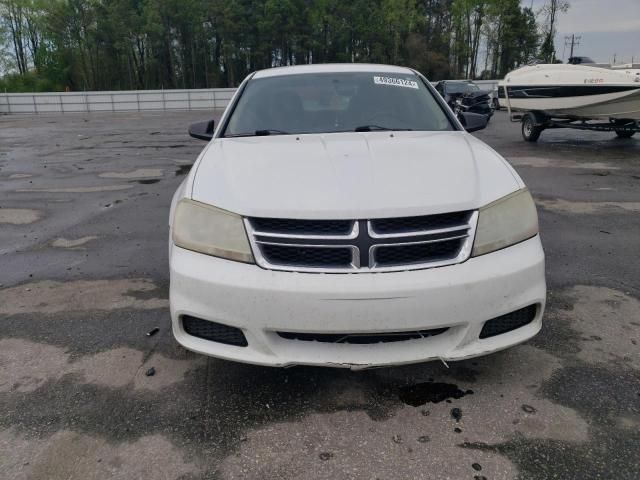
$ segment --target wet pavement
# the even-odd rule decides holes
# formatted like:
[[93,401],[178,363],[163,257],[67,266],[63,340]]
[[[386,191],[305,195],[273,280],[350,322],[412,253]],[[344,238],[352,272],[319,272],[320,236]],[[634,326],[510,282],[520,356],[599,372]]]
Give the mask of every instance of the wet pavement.
[[171,196],[204,144],[185,135],[188,123],[208,119],[205,112],[0,117],[0,478],[14,479],[472,479],[640,479],[640,139],[618,140],[612,134],[574,131],[545,131],[537,144],[525,144],[518,129],[500,112],[478,136],[504,155],[522,176],[538,202],[542,237],[547,256],[548,304],[543,331],[529,343],[489,356],[445,365],[432,363],[360,372],[319,368],[272,369],[225,362],[186,352],[171,337],[168,311],[167,218]]

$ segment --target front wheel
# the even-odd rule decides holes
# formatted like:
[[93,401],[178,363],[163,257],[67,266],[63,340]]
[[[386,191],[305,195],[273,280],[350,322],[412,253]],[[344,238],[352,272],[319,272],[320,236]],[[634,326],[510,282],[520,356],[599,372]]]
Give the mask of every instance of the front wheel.
[[528,113],[522,117],[522,135],[525,141],[530,142],[536,142],[539,138],[544,128],[536,125],[536,118],[532,113]]
[[618,138],[627,139],[632,137],[635,133],[634,131],[624,130],[617,130],[615,131]]

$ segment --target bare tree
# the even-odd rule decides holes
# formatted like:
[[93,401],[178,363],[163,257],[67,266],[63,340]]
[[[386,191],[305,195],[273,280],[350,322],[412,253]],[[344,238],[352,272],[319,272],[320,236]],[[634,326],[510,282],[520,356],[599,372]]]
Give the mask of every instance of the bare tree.
[[18,70],[22,74],[27,73],[28,67],[25,44],[24,19],[24,12],[23,3],[19,0],[0,0],[0,16],[10,32],[12,44]]
[[540,52],[543,59],[549,63],[553,63],[555,60],[555,50],[554,41],[556,33],[556,27],[557,19],[560,13],[566,13],[570,6],[569,2],[566,0],[548,0],[546,4],[541,8],[541,13],[544,17],[543,31],[544,33],[544,40],[541,46]]

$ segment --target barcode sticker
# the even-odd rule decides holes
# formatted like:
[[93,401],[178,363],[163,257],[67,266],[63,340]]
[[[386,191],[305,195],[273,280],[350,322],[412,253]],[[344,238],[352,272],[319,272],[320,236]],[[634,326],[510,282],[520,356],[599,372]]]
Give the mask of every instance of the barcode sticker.
[[375,84],[396,86],[408,88],[418,89],[419,87],[416,81],[401,79],[403,78],[399,78],[380,76],[374,76],[373,78]]

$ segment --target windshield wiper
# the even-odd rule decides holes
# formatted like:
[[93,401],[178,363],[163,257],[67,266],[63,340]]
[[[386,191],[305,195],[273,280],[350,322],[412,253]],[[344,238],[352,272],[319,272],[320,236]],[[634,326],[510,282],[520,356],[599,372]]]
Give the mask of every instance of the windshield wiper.
[[257,130],[254,132],[256,136],[267,136],[273,134],[289,134],[289,132],[273,129],[259,129],[261,130]]
[[393,128],[385,127],[377,125],[363,125],[355,128],[354,131],[356,132],[360,132],[383,131],[410,131],[413,129],[407,128]]
[[278,135],[287,135],[290,133],[285,131],[273,129],[259,129],[251,133],[247,133],[229,134],[224,137],[240,137],[261,136],[268,136],[273,134]]

